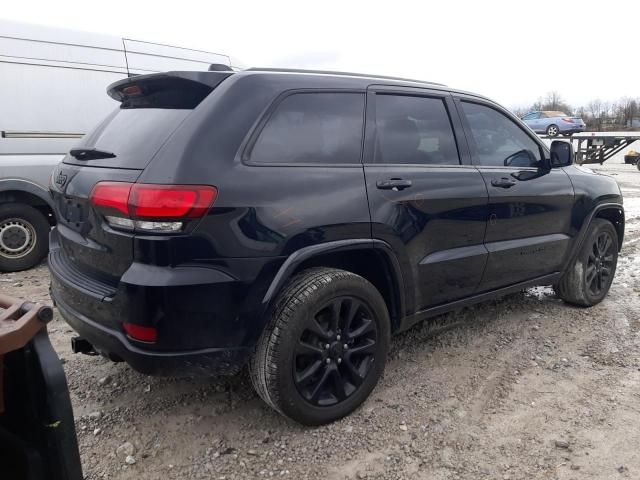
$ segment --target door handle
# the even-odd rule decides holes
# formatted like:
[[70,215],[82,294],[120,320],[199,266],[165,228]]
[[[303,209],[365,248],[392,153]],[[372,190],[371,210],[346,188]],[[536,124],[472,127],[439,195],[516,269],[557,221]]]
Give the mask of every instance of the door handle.
[[515,185],[516,185],[517,181],[514,179],[506,177],[503,177],[499,179],[494,179],[491,181],[491,185],[495,187],[505,188],[509,188]]
[[384,190],[391,190],[398,191],[403,190],[412,186],[411,180],[406,180],[398,178],[394,178],[387,180],[380,180],[376,182],[376,188]]

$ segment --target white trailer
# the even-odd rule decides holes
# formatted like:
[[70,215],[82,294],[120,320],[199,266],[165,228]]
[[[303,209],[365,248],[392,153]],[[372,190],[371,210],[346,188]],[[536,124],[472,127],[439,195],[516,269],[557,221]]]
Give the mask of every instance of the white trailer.
[[118,104],[106,94],[106,86],[128,76],[173,70],[208,70],[212,63],[224,67],[238,68],[234,61],[226,55],[118,37],[10,22],[0,20],[0,271],[13,271],[29,268],[41,261],[47,251],[48,231],[55,221],[48,191],[49,178],[54,167],[76,142]]

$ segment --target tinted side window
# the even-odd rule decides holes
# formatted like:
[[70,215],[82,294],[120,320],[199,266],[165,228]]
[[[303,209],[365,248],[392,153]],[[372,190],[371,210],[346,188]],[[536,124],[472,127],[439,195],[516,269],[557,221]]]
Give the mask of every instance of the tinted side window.
[[376,133],[376,139],[374,161],[378,163],[395,164],[435,164],[456,165],[460,163],[454,135],[448,114],[443,99],[412,96],[377,94],[375,103]]
[[541,159],[539,146],[525,131],[509,118],[495,109],[479,104],[467,102],[462,102],[464,112],[477,148],[477,157],[480,165],[491,166],[509,166],[520,167],[537,166]]
[[360,157],[363,126],[364,94],[354,93],[297,93],[287,97],[278,105],[260,134],[250,154],[251,161],[262,163],[360,163]]
[[529,113],[523,117],[523,120],[530,120],[537,119],[541,116],[540,115],[539,113]]

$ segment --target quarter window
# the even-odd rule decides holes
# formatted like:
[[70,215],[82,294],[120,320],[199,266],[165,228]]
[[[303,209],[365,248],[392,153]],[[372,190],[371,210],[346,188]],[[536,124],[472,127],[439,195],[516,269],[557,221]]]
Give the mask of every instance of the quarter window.
[[521,128],[507,116],[490,107],[470,102],[462,102],[464,113],[466,117],[476,146],[477,160],[481,166],[491,166],[537,167],[541,160],[541,151],[539,145]]
[[295,93],[287,97],[278,105],[261,132],[251,151],[250,158],[252,162],[272,164],[277,163],[310,163],[333,164],[360,163],[363,128],[364,94],[356,93],[314,93]]
[[375,163],[395,164],[456,165],[460,163],[452,126],[443,100],[438,98],[400,95],[377,94],[375,105],[376,131],[375,153],[374,158]]

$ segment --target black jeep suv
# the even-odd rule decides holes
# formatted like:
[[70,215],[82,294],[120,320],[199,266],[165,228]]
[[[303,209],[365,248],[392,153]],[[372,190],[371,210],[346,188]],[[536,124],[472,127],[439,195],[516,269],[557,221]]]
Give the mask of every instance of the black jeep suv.
[[345,73],[257,69],[238,72],[174,72],[133,77],[111,85],[107,93],[121,104],[64,159],[52,176],[51,188],[59,224],[51,233],[52,296],[65,319],[97,351],[147,374],[233,374],[248,364],[253,383],[260,396],[277,411],[304,424],[322,424],[348,414],[367,398],[383,371],[390,335],[436,314],[535,285],[553,285],[562,300],[584,307],[601,302],[611,285],[625,228],[621,193],[614,180],[573,164],[572,145],[558,140],[549,149],[518,118],[490,100],[433,83]]

